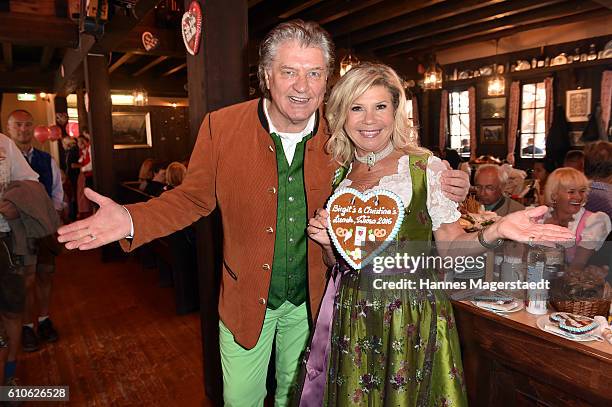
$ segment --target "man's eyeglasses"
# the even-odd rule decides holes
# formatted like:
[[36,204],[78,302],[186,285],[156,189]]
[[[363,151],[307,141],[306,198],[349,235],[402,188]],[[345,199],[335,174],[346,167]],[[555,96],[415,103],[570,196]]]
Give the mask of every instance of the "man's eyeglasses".
[[474,188],[478,191],[482,191],[483,189],[488,192],[493,192],[497,191],[498,188],[496,186],[492,185],[475,185]]

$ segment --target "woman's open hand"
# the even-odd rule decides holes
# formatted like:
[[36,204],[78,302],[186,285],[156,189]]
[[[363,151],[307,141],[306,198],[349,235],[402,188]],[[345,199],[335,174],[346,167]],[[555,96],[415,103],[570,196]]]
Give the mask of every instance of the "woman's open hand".
[[523,243],[534,243],[552,247],[556,244],[563,244],[575,239],[575,235],[567,228],[550,224],[541,224],[536,222],[549,210],[547,206],[539,206],[510,214],[500,219],[485,231],[485,240],[492,241],[499,238],[512,240]]

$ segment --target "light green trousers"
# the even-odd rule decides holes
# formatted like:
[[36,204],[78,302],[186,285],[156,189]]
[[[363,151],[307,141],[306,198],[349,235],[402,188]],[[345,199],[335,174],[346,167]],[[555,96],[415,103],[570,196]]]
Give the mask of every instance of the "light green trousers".
[[247,350],[235,342],[233,335],[220,320],[220,347],[224,389],[223,394],[225,406],[234,407],[258,407],[263,406],[266,395],[266,378],[274,340],[276,337],[276,377],[277,385],[275,397],[275,407],[283,407],[289,404],[292,389],[297,378],[300,358],[306,346],[310,331],[306,303],[296,306],[287,301],[276,310],[267,309],[260,337],[254,349]]

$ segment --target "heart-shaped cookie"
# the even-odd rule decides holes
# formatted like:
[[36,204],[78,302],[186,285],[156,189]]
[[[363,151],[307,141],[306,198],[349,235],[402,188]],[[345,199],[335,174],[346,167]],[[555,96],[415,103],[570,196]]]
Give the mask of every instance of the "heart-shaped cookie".
[[181,28],[183,38],[186,49],[192,55],[196,55],[198,51],[200,42],[202,27],[202,14],[200,6],[198,2],[194,0],[190,4],[188,10],[183,14]]
[[326,208],[329,215],[328,229],[333,243],[338,251],[352,268],[361,269],[370,262],[390,244],[398,233],[404,217],[404,206],[400,197],[394,193],[386,190],[376,190],[364,194],[352,188],[340,188],[330,198]]
[[159,39],[154,36],[151,32],[146,31],[142,33],[141,39],[144,47],[146,51],[150,51],[156,48],[159,44]]

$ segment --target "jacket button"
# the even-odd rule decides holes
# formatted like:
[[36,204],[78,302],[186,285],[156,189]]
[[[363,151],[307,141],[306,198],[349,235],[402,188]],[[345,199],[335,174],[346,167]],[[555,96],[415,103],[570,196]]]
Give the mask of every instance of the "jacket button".
[[270,234],[274,232],[273,228],[271,227],[267,227],[266,230],[266,232]]
[[274,187],[270,187],[269,189],[268,187],[268,192],[272,194],[275,194],[276,192],[276,188]]
[[270,270],[271,268],[272,267],[268,264],[263,264],[262,268],[264,269],[262,270]]
[[265,305],[266,303],[266,299],[262,298],[261,297],[258,301],[260,304]]
[[274,149],[271,145],[268,147],[271,152],[274,152]]

